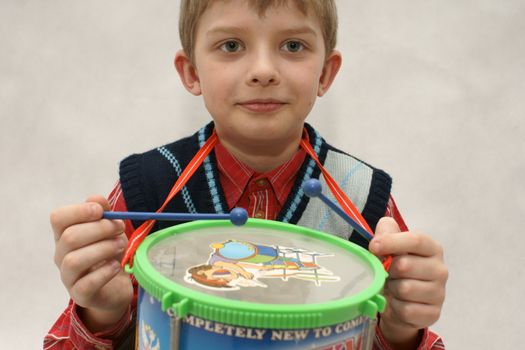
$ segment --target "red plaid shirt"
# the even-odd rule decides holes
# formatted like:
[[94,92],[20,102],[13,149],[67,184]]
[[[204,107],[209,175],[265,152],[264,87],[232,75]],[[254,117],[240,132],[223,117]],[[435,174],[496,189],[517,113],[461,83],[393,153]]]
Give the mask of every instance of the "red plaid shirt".
[[[258,173],[235,158],[219,143],[215,148],[220,180],[229,208],[238,207],[246,208],[250,217],[262,218],[271,220],[275,219],[285,202],[297,177],[300,168],[306,156],[305,150],[299,149],[289,161],[275,169],[265,173]],[[80,319],[77,312],[77,306],[70,300],[69,304],[44,339],[44,349],[112,349],[114,345],[119,343],[120,339],[133,322],[136,311],[136,304],[131,305],[130,309],[116,325],[106,331],[93,334],[86,327]],[[444,349],[443,343],[439,336],[425,328],[422,335],[422,340],[417,350],[433,350]],[[126,203],[122,194],[120,183],[117,183],[109,196],[112,211],[127,211]],[[406,231],[407,227],[392,197],[390,197],[385,216],[393,217],[399,225],[402,231]],[[376,327],[376,335],[373,350],[391,350],[381,334],[379,327]],[[130,222],[126,220],[126,227],[125,231],[129,238],[134,229]],[[134,281],[135,295],[138,287]]]
[[269,172],[263,173],[259,173],[250,168],[238,160],[232,155],[219,143],[215,147],[215,153],[217,160],[220,180],[229,208],[240,207],[245,208],[248,212],[250,217],[274,220],[285,203],[294,183],[300,168],[306,156],[306,152],[301,149],[296,152],[288,162]]

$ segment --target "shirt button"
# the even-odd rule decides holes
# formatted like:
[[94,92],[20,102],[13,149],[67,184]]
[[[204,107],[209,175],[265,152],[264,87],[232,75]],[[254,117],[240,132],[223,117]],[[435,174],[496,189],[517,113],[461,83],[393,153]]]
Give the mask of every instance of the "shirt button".
[[260,187],[264,187],[268,185],[268,183],[267,179],[260,179],[256,181],[256,184]]
[[263,211],[258,211],[256,212],[254,217],[257,218],[264,218],[265,216]]

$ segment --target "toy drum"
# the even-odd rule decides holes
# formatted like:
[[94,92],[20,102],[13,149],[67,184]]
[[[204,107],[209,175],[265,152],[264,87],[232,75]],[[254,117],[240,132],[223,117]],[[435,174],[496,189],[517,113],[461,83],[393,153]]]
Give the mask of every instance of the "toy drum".
[[137,345],[138,349],[273,349],[372,349],[377,313],[385,308],[385,300],[381,293],[387,275],[378,259],[365,249],[337,237],[302,227],[273,221],[250,219],[243,227],[234,226],[228,221],[197,221],[168,228],[150,235],[137,250],[132,268],[127,271],[133,273],[139,284],[137,328]]

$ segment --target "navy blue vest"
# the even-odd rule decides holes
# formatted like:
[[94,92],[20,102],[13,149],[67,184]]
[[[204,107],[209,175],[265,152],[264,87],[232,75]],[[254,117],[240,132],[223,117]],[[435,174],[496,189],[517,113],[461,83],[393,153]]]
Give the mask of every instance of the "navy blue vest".
[[[210,123],[193,135],[141,154],[133,154],[122,161],[120,165],[120,179],[125,200],[129,211],[155,211],[161,206],[179,175],[211,134],[214,123]],[[321,137],[310,125],[305,124],[311,143],[321,162],[360,211],[370,227],[374,230],[378,221],[385,213],[390,194],[392,180],[389,175],[329,145]],[[339,218],[318,199],[311,199],[304,195],[301,186],[307,179],[320,177],[320,171],[313,160],[306,156],[286,202],[276,220],[306,226],[346,238],[366,248],[368,244],[359,234],[352,234],[352,228],[344,221]],[[219,179],[216,157],[212,152],[182,190],[168,205],[164,212],[203,213],[228,213],[229,209]],[[157,222],[154,231],[173,225],[173,222]],[[324,193],[329,195],[326,185]],[[133,222],[136,227],[141,222]]]

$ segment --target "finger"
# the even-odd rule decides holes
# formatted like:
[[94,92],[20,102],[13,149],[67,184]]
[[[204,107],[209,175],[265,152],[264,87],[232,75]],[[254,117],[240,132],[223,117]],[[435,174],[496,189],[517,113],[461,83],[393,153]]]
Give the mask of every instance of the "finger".
[[392,295],[395,299],[406,302],[434,305],[442,305],[445,297],[445,293],[444,286],[436,281],[424,281],[408,279],[400,279],[398,280],[389,280],[385,286],[385,292]]
[[79,305],[85,307],[89,307],[90,301],[97,293],[121,271],[120,265],[117,260],[110,260],[95,270],[85,275],[76,282],[69,290],[72,299]]
[[424,234],[410,231],[411,232],[403,232],[387,234],[376,238],[374,242],[373,249],[374,249],[373,253],[377,255],[393,255],[412,254],[429,257],[436,255],[442,257],[442,248],[438,243],[428,236]]
[[448,270],[446,266],[440,258],[436,256],[432,257],[425,257],[409,254],[403,255],[394,256],[392,262],[389,272],[389,279],[416,279],[426,281],[432,281],[434,280],[443,282],[447,280],[448,276]]
[[124,232],[123,232],[118,236],[116,237],[121,240],[122,240],[122,243],[120,244],[123,244],[125,248],[119,253],[117,253],[117,260],[121,261],[125,254],[126,249],[128,245],[128,238]]
[[66,206],[54,210],[50,215],[50,220],[54,233],[55,241],[59,240],[65,229],[73,225],[86,222],[90,222],[98,220],[102,218],[103,208],[99,203],[93,202],[79,204]]
[[120,220],[107,220],[103,220],[73,225],[65,229],[60,238],[56,244],[55,255],[55,263],[60,267],[63,257],[68,253],[81,248],[106,239],[115,238],[124,232],[124,223]]
[[120,238],[110,239],[98,242],[71,252],[64,257],[60,266],[61,276],[64,285],[69,289],[79,280],[88,273],[91,268],[96,265],[105,260],[109,261],[114,260],[124,251],[126,241]]
[[387,296],[387,308],[389,309],[387,315],[399,326],[403,325],[418,329],[428,327],[435,323],[440,318],[441,307],[436,305],[406,302],[391,296]]

